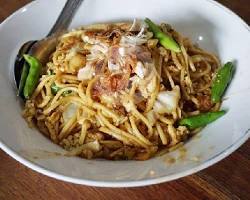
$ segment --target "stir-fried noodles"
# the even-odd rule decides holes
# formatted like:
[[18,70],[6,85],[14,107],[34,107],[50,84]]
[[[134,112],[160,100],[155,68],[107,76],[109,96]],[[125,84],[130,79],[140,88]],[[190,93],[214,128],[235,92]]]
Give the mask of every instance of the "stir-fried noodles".
[[63,35],[55,51],[47,64],[46,71],[42,76],[31,98],[26,101],[23,115],[30,125],[34,125],[54,142],[69,151],[68,155],[76,155],[87,158],[128,159],[146,160],[161,151],[172,147],[184,141],[199,130],[191,130],[184,126],[179,126],[178,121],[184,117],[210,111],[219,110],[220,104],[210,102],[212,77],[220,64],[216,56],[203,50],[166,24],[159,25],[162,31],[173,38],[180,45],[181,53],[169,50],[160,45],[159,41],[155,39],[145,24],[136,20],[132,23],[102,24],[79,28]]

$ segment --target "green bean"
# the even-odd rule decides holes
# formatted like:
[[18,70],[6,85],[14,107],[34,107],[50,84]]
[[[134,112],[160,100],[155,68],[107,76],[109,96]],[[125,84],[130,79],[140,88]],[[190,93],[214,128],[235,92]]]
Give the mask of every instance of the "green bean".
[[181,51],[180,47],[174,39],[163,32],[162,33],[161,29],[148,18],[146,18],[145,21],[148,26],[149,26],[149,30],[153,32],[155,38],[157,38],[162,46],[163,46],[167,49],[171,50],[175,52],[179,52]]
[[[59,90],[61,90],[60,86],[59,88],[54,82],[51,86],[51,91],[53,95],[56,95]],[[62,96],[67,96],[67,95],[72,93],[72,90],[66,90],[68,91],[64,91],[62,94]]]
[[27,99],[29,99],[36,87],[38,83],[42,67],[41,62],[40,64],[39,60],[34,57],[27,54],[24,54],[24,58],[25,60],[29,65],[29,70],[27,78],[24,86],[23,93],[24,97]]
[[206,126],[208,124],[216,120],[225,114],[227,112],[222,110],[222,111],[211,112],[203,113],[198,115],[192,116],[185,118],[184,118],[179,121],[179,125],[183,125],[189,127],[187,128],[193,129]]
[[213,103],[215,103],[219,102],[231,80],[234,72],[234,66],[232,62],[229,62],[224,65],[224,66],[219,69],[214,80],[212,84],[211,93],[211,99]]
[[18,90],[18,96],[22,96],[23,95],[23,91],[27,77],[28,76],[29,68],[28,64],[25,62],[24,62],[22,71],[19,85]]

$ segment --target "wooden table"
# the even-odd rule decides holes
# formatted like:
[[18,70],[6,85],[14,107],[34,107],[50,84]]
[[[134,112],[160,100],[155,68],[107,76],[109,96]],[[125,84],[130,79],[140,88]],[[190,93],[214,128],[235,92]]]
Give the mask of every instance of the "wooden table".
[[[250,199],[250,139],[243,146],[227,158],[215,165],[193,175],[170,182],[146,187],[117,189],[90,187],[72,184],[56,180],[40,174],[22,165],[0,150],[0,200],[7,200],[21,199],[34,200],[47,200],[51,199],[55,200],[59,199],[62,200],[75,199],[73,200],[84,199],[110,200],[113,199],[121,200],[134,199],[132,200],[147,199],[153,200],[168,199],[200,200],[211,199]],[[250,4],[249,0],[220,0],[221,3],[227,6],[238,14],[249,24],[250,22]],[[16,10],[31,0],[0,0],[0,22]]]

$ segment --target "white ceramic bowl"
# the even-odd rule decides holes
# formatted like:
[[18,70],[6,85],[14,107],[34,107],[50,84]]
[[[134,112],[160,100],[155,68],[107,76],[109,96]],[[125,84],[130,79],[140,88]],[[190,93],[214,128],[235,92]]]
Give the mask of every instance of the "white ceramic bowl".
[[218,54],[223,62],[235,60],[237,64],[237,70],[234,78],[226,95],[228,99],[223,103],[223,107],[229,110],[225,116],[205,128],[198,137],[192,139],[185,144],[187,151],[186,157],[171,164],[165,161],[169,156],[178,158],[178,150],[163,156],[145,161],[122,161],[86,160],[75,157],[54,156],[52,152],[64,152],[61,148],[51,142],[35,129],[29,129],[21,115],[21,106],[17,99],[13,77],[13,65],[15,56],[21,44],[29,40],[39,39],[45,36],[51,28],[64,4],[64,0],[37,0],[20,9],[3,22],[0,26],[0,125],[0,147],[11,156],[28,167],[46,175],[59,179],[75,183],[95,186],[116,187],[123,187],[140,186],[158,183],[175,179],[197,172],[215,163],[229,155],[248,139],[250,123],[250,79],[250,53],[250,30],[247,24],[232,12],[216,2],[209,0],[135,0],[104,0],[86,0],[80,8],[72,23],[71,28],[82,25],[99,22],[130,20],[134,18],[141,18],[148,17],[157,22],[168,22],[180,32],[189,37],[203,48]]

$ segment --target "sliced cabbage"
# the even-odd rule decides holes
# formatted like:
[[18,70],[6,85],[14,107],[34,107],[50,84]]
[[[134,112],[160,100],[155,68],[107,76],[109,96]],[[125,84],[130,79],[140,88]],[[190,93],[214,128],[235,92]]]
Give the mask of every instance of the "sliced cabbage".
[[147,71],[143,64],[141,63],[143,62],[138,61],[136,67],[135,68],[135,72],[142,80],[144,78],[147,72]]
[[83,145],[79,146],[75,148],[74,148],[67,153],[66,152],[66,156],[75,156],[81,154],[82,151],[86,149],[91,150],[93,152],[97,152],[101,150],[101,147],[98,141],[99,140],[95,140],[95,141],[87,143]]
[[85,67],[80,69],[78,72],[78,80],[89,80],[93,77],[95,70],[94,72],[94,68],[89,64],[91,63],[87,63]]
[[172,91],[162,91],[159,93],[156,101],[153,108],[156,113],[162,114],[166,113],[170,114],[175,111],[178,105],[178,103],[180,99],[180,90],[179,86],[175,86]]
[[77,111],[79,107],[79,105],[74,103],[70,103],[66,108],[63,113],[63,117],[64,123],[66,123],[74,116]]
[[83,34],[82,39],[85,43],[94,44],[99,44],[100,42],[100,41],[94,38],[90,38],[89,36],[84,35]]

